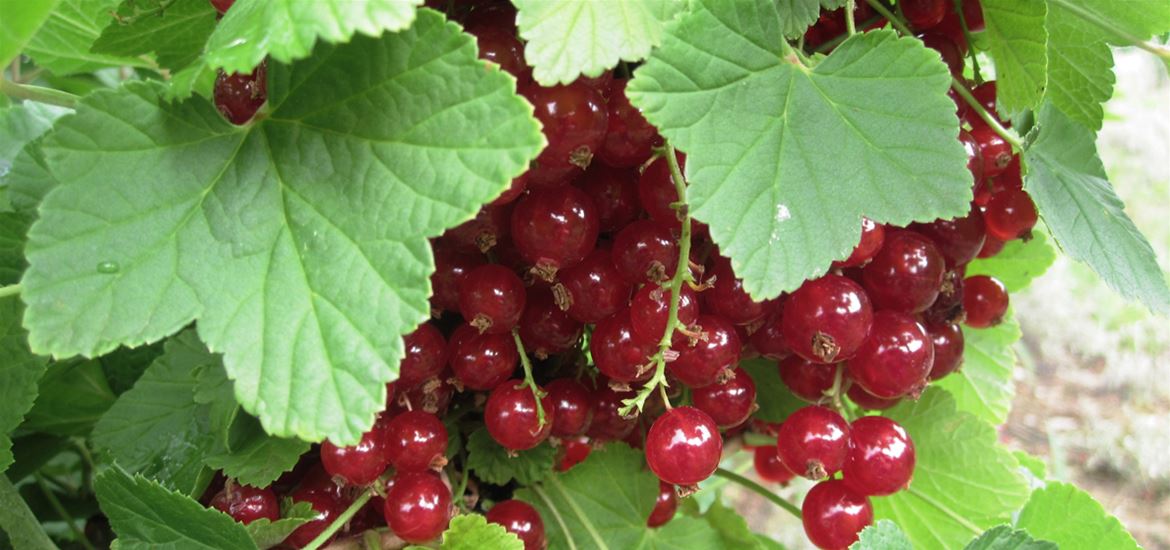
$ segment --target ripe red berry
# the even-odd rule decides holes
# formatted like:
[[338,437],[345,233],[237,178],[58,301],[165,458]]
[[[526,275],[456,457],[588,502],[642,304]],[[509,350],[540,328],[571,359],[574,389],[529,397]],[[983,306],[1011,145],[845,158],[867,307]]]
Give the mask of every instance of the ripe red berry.
[[615,79],[609,89],[608,106],[608,127],[602,148],[598,153],[599,158],[608,165],[619,167],[637,167],[650,158],[655,142],[661,140],[655,128],[646,121],[639,110],[631,105],[625,93],[628,80]]
[[705,310],[723,317],[735,324],[744,325],[750,324],[763,318],[768,310],[766,304],[753,300],[743,287],[742,280],[736,278],[729,260],[719,257],[714,260],[710,274],[704,277],[705,282],[710,283],[712,287],[701,293],[704,302]]
[[611,252],[607,249],[597,248],[579,263],[563,270],[558,273],[559,284],[554,287],[554,293],[557,297],[558,304],[574,319],[583,323],[594,324],[624,309],[629,302],[632,285],[624,279],[613,265]]
[[494,63],[504,70],[516,77],[521,82],[525,82],[531,74],[531,70],[527,65],[523,54],[524,46],[518,39],[515,27],[511,25],[499,25],[494,21],[480,20],[468,22],[465,27],[465,31],[475,36],[479,52],[479,58]]
[[746,421],[756,407],[756,386],[750,375],[742,369],[738,368],[734,371],[734,377],[729,380],[694,389],[692,393],[693,403],[695,407],[709,415],[719,428],[725,429],[740,425]]
[[[974,183],[972,188],[977,189],[985,185],[983,169],[983,162],[978,145],[973,136],[965,129],[959,130],[959,141],[962,144],[967,155],[967,168],[972,175]],[[960,101],[964,109],[966,108],[966,102],[960,99]],[[960,109],[960,116],[967,111]]]
[[965,324],[973,328],[988,328],[999,324],[1006,313],[1009,303],[1009,298],[1006,288],[998,279],[984,275],[979,275],[966,278],[964,282],[963,308],[966,314]]
[[938,52],[942,60],[947,66],[951,74],[957,77],[962,76],[964,67],[963,48],[950,36],[942,32],[936,28],[920,35],[919,36],[925,46]]
[[482,255],[462,252],[442,239],[431,243],[435,261],[435,271],[431,276],[431,283],[434,293],[431,299],[432,307],[443,310],[459,312],[459,295],[458,286],[467,273],[485,262]]
[[983,213],[983,218],[987,226],[987,232],[990,236],[1002,241],[1008,241],[1028,236],[1037,222],[1038,216],[1035,204],[1027,193],[1021,189],[1004,189],[997,192],[992,196]]
[[959,369],[962,363],[965,341],[963,333],[959,325],[955,322],[930,323],[926,327],[932,341],[935,356],[932,368],[929,375],[930,380],[938,380]]
[[867,218],[863,217],[860,241],[854,248],[849,257],[839,262],[835,262],[835,267],[858,267],[871,260],[879,251],[884,240],[885,228],[882,224],[878,224]]
[[870,410],[885,410],[894,406],[900,402],[902,398],[885,399],[874,396],[870,394],[857,384],[852,384],[847,391],[847,395],[851,401],[863,409]]
[[734,326],[724,318],[716,315],[700,315],[696,325],[701,334],[697,340],[680,334],[675,336],[672,348],[679,356],[673,361],[667,363],[668,371],[680,381],[693,388],[703,387],[717,382],[739,363],[742,346]]
[[576,381],[569,378],[559,378],[547,383],[548,398],[551,402],[554,410],[551,435],[559,437],[575,436],[583,433],[588,429],[593,416],[594,403],[592,393],[583,385]]
[[636,218],[641,211],[637,195],[637,174],[636,170],[614,168],[601,163],[594,163],[575,184],[579,188],[592,199],[597,208],[600,232],[608,234],[614,233],[627,225]]
[[593,450],[588,437],[576,437],[562,440],[557,462],[556,470],[560,472],[564,472],[569,470],[586,459]]
[[574,319],[557,305],[551,290],[543,286],[534,286],[529,289],[524,311],[519,322],[519,334],[526,350],[532,355],[541,359],[561,353],[576,345],[581,336],[583,328],[581,323]]
[[345,504],[338,495],[330,492],[312,490],[303,486],[291,495],[292,502],[308,502],[316,514],[311,521],[302,525],[295,530],[284,540],[282,544],[295,548],[302,548],[310,543],[325,530],[344,509]]
[[753,465],[758,476],[763,480],[776,483],[787,484],[796,475],[784,465],[779,456],[777,446],[761,446],[753,448]]
[[546,394],[541,400],[544,416],[544,425],[539,423],[535,398],[531,389],[521,381],[512,379],[499,384],[489,395],[484,412],[484,421],[488,431],[494,440],[507,449],[518,451],[533,448],[549,437],[555,418],[555,410],[552,402]]
[[834,382],[836,366],[810,362],[798,356],[794,355],[782,360],[778,363],[779,377],[794,395],[802,400],[812,403],[820,402],[824,397],[824,393],[830,389]]
[[645,380],[653,373],[650,363],[650,358],[657,350],[657,343],[651,343],[635,338],[628,310],[622,310],[596,324],[590,339],[590,350],[596,366],[601,373],[614,381],[626,383]]
[[327,472],[331,475],[345,480],[348,484],[356,486],[365,486],[377,479],[385,470],[388,464],[382,434],[376,428],[364,434],[356,446],[338,447],[328,440],[321,445],[320,456],[322,464]]
[[924,388],[934,360],[933,345],[923,326],[907,314],[889,310],[875,313],[873,330],[854,358],[848,361],[847,366],[850,377],[870,394],[885,399],[891,399],[907,395],[915,395]]
[[677,492],[675,486],[660,480],[658,493],[654,507],[647,521],[647,526],[651,528],[655,528],[663,525],[673,519],[677,509],[678,501]]
[[983,171],[985,178],[993,178],[1004,172],[1012,160],[1013,153],[1011,145],[993,129],[985,125],[978,125],[972,128],[971,133],[979,147],[981,156],[983,160]]
[[632,433],[638,422],[638,416],[624,417],[619,414],[619,410],[623,407],[623,400],[634,397],[634,392],[630,391],[617,392],[610,388],[604,379],[599,379],[597,389],[593,391],[594,409],[594,415],[587,432],[588,437],[601,441],[612,441],[621,440]]
[[842,416],[833,410],[819,406],[806,406],[791,414],[780,427],[777,438],[778,454],[783,464],[793,472],[813,480],[823,479],[836,473],[841,469],[847,454],[849,442],[849,425]]
[[873,320],[873,312],[868,295],[862,287],[846,277],[831,274],[805,283],[788,297],[783,307],[783,331],[789,350],[807,360],[826,364],[845,360],[853,356],[868,334]]
[[500,334],[509,332],[517,324],[524,309],[526,294],[524,283],[514,272],[498,264],[485,264],[474,269],[465,276],[459,285],[460,295],[460,310],[463,317],[470,324],[485,333]]
[[879,416],[865,416],[854,421],[850,427],[850,450],[843,468],[843,480],[848,487],[859,494],[869,496],[890,495],[908,486],[913,474],[916,459],[913,442],[903,427],[892,420]]
[[931,28],[939,24],[951,7],[949,0],[903,0],[898,3],[903,15],[912,28],[919,31]]
[[1000,253],[1006,244],[1005,241],[1000,240],[992,236],[988,235],[982,248],[977,257],[982,259],[994,257]]
[[414,473],[404,472],[396,475],[385,499],[384,515],[388,525],[395,535],[408,543],[420,543],[435,539],[447,528],[452,514],[452,498],[450,489],[433,473]]
[[412,388],[427,380],[441,375],[447,363],[447,343],[440,331],[429,323],[423,323],[412,333],[404,337],[404,343],[405,355],[400,363],[397,383],[403,390]]
[[518,202],[513,210],[511,231],[514,244],[523,259],[533,265],[549,279],[559,270],[580,262],[595,246],[599,231],[599,218],[593,201],[578,188],[570,185],[556,188],[532,191]]
[[912,224],[912,229],[930,238],[944,258],[948,268],[956,268],[965,265],[975,258],[983,245],[987,234],[985,229],[984,218],[977,206],[972,205],[972,209],[963,217],[945,220],[940,219],[927,224]]
[[980,32],[986,29],[984,15],[982,9],[980,0],[965,0],[962,4],[962,9],[963,19],[967,26],[969,32]]
[[521,91],[535,108],[535,116],[541,121],[548,144],[536,159],[535,165],[529,172],[529,188],[562,185],[578,175],[589,166],[595,154],[599,151],[604,140],[608,124],[607,108],[604,99],[598,91],[579,81],[568,85],[559,85],[547,88],[538,86],[525,86]]
[[677,485],[688,486],[697,484],[710,476],[717,469],[722,453],[722,441],[715,423],[709,415],[693,407],[678,407],[669,410],[653,422],[646,437],[645,446],[647,462],[650,468],[660,480]]
[[622,276],[631,283],[658,283],[666,280],[673,276],[678,266],[678,243],[668,226],[649,220],[638,220],[629,224],[615,236],[612,251],[614,265]]
[[383,433],[386,448],[385,453],[388,461],[398,472],[422,472],[444,465],[448,442],[448,434],[446,428],[436,415],[419,410],[413,410],[396,415],[387,423]]
[[210,0],[211,5],[217,10],[219,14],[223,14],[234,4],[235,0]]
[[762,357],[779,360],[790,356],[792,352],[786,342],[783,331],[783,302],[776,302],[770,307],[771,311],[766,316],[763,322],[749,337],[750,346]]
[[455,376],[465,388],[475,390],[491,390],[509,377],[519,363],[519,355],[511,334],[480,334],[477,328],[467,324],[462,324],[452,333],[449,344],[450,349],[449,358],[450,366]]
[[874,259],[862,269],[863,286],[876,309],[887,309],[911,313],[916,313],[926,310],[937,298],[945,270],[945,260],[939,250],[928,238],[910,231],[900,230],[888,232],[882,249]]
[[[678,194],[674,184],[666,157],[659,157],[650,164],[641,174],[638,184],[638,193],[640,201],[642,207],[653,220],[673,229],[681,229],[681,221],[678,216],[678,212],[670,206],[679,200]],[[679,153],[676,157],[681,171],[685,166],[685,156]]]
[[[631,327],[635,338],[642,342],[657,345],[662,339],[668,323],[671,294],[670,289],[656,284],[646,284],[633,297],[630,306]],[[697,294],[685,283],[681,288],[677,316],[678,323],[684,327],[692,326],[697,322],[699,315],[699,300]]]
[[445,242],[454,246],[464,253],[486,253],[508,238],[510,227],[510,220],[512,209],[508,206],[489,206],[480,209],[474,218],[446,231],[440,238]]
[[215,495],[210,502],[210,506],[230,516],[236,521],[246,525],[260,519],[267,519],[274,522],[280,519],[280,506],[275,494],[268,488],[257,488],[245,485],[239,485],[229,480],[224,489]]
[[544,524],[538,512],[528,503],[517,500],[505,500],[494,505],[485,515],[487,521],[503,526],[505,530],[517,536],[524,543],[524,550],[543,550],[547,545]]
[[263,63],[252,72],[227,74],[220,71],[215,82],[213,94],[215,105],[222,115],[232,124],[241,125],[251,120],[257,111],[266,102],[266,65]]
[[873,508],[868,498],[851,490],[840,480],[826,480],[815,485],[806,496],[802,504],[802,521],[806,535],[813,544],[820,548],[828,550],[844,550],[857,541],[862,530],[873,523]]

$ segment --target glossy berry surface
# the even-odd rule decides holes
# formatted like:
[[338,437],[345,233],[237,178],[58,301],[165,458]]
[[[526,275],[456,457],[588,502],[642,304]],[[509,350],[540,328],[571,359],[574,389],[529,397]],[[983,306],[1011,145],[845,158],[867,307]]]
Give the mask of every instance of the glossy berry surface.
[[262,64],[251,73],[240,73],[226,74],[221,71],[215,82],[213,93],[214,103],[222,115],[232,124],[241,125],[251,120],[257,111],[266,100],[266,66]]
[[396,384],[403,389],[412,388],[427,380],[441,375],[447,363],[447,343],[441,332],[433,325],[424,322],[413,332],[404,338],[404,344],[405,354],[400,364],[400,373]]
[[613,261],[619,273],[630,283],[658,283],[666,280],[674,275],[678,262],[678,244],[669,227],[650,220],[638,220],[626,226],[615,236],[612,249]]
[[868,295],[862,287],[846,277],[831,274],[805,283],[788,297],[783,306],[783,331],[788,348],[794,353],[807,360],[820,363],[832,363],[851,358],[869,333],[873,318],[873,312]]
[[547,438],[555,421],[555,410],[552,402],[546,394],[541,400],[545,421],[542,426],[539,422],[536,401],[531,389],[521,381],[512,379],[500,384],[491,392],[486,403],[484,413],[484,421],[488,431],[494,440],[507,449],[518,451],[532,448]]
[[387,524],[396,536],[409,543],[418,543],[436,539],[447,527],[452,514],[452,502],[451,491],[438,476],[430,473],[399,473],[394,478],[393,485],[387,493],[385,499],[384,514]]
[[660,481],[659,488],[654,507],[647,521],[647,526],[653,528],[661,526],[673,519],[677,509],[678,501],[677,492],[674,486],[666,482]]
[[[670,206],[678,201],[678,194],[673,182],[668,162],[665,157],[659,157],[650,164],[641,174],[638,184],[638,193],[641,205],[651,219],[674,229],[681,228],[681,221],[678,217],[678,212]],[[685,157],[680,154],[676,157],[681,171],[685,166]]]
[[1035,204],[1029,195],[1021,189],[1005,189],[993,194],[983,213],[983,218],[987,226],[987,233],[998,240],[1005,241],[1026,237],[1037,223],[1038,215]]
[[677,407],[666,412],[655,420],[646,436],[645,447],[647,462],[650,468],[660,480],[677,485],[691,486],[707,478],[717,469],[722,453],[722,440],[715,423],[709,415],[693,407]]
[[512,239],[522,258],[539,269],[552,273],[580,262],[594,247],[599,233],[599,218],[593,201],[578,188],[570,185],[557,188],[531,191],[529,195],[517,202],[512,215]]
[[234,4],[235,0],[210,0],[211,5],[219,12],[217,13],[223,14]]
[[647,379],[654,372],[649,366],[650,358],[657,350],[657,344],[643,341],[635,338],[628,310],[622,310],[596,324],[590,339],[590,350],[597,369],[603,374],[614,381],[628,383]]
[[952,4],[947,0],[902,0],[898,4],[907,22],[916,30],[924,30],[938,25],[943,19],[948,9],[952,9]]
[[592,453],[592,448],[588,437],[576,437],[562,440],[558,455],[556,470],[560,472],[565,472],[586,459]]
[[230,483],[226,487],[214,496],[210,502],[210,506],[227,514],[236,521],[246,525],[260,519],[267,519],[274,522],[280,518],[280,504],[272,489],[264,489]]
[[559,284],[553,288],[559,304],[574,319],[583,323],[594,324],[624,309],[630,301],[632,285],[624,279],[613,265],[611,252],[607,249],[600,248],[593,250],[582,262],[558,272]]
[[[978,189],[980,186],[984,185],[983,162],[978,144],[973,136],[965,129],[959,130],[959,141],[963,146],[968,159],[967,164],[967,168],[973,177],[974,183],[974,188]],[[967,107],[965,101],[960,98],[958,101],[962,103],[963,109]]]
[[953,268],[965,265],[975,258],[983,246],[987,233],[984,222],[984,218],[977,207],[973,205],[972,210],[965,216],[947,220],[937,220],[928,224],[915,224],[910,227],[914,230],[930,238],[944,258],[948,268]]
[[894,311],[879,311],[874,318],[874,325],[869,336],[855,357],[847,362],[848,373],[853,380],[872,395],[885,399],[891,399],[907,395],[915,395],[924,388],[934,360],[933,345],[924,327],[911,316]]
[[460,303],[460,312],[464,319],[484,333],[499,334],[510,332],[517,324],[524,309],[526,294],[524,283],[516,274],[507,268],[497,264],[485,264],[474,269],[465,276],[459,285]]
[[308,502],[315,513],[312,520],[302,525],[295,530],[284,540],[283,544],[295,548],[302,548],[310,543],[325,530],[344,509],[345,503],[337,496],[327,492],[307,490],[303,487],[293,493],[291,497],[293,502]]
[[865,416],[854,421],[850,427],[850,450],[843,468],[843,480],[848,487],[859,494],[870,496],[890,495],[908,486],[912,477],[916,460],[914,445],[910,437],[903,427],[894,421],[881,416]]
[[721,316],[735,324],[750,324],[763,318],[767,312],[767,304],[753,300],[743,287],[742,280],[736,278],[729,261],[724,258],[717,258],[708,274],[704,276],[704,281],[710,283],[711,287],[702,293],[705,309],[710,312]]
[[480,334],[478,329],[468,324],[462,324],[452,333],[449,344],[449,364],[455,376],[465,388],[473,390],[489,390],[508,378],[519,363],[519,355],[511,334]]
[[604,99],[597,90],[581,82],[575,82],[568,85],[560,85],[551,87],[529,86],[523,88],[522,92],[535,108],[535,115],[542,124],[544,134],[548,142],[535,161],[536,166],[529,170],[530,187],[554,186],[564,184],[587,168],[603,143],[608,125],[607,109]]
[[792,353],[786,342],[783,331],[783,302],[777,302],[770,307],[770,311],[766,316],[761,325],[749,336],[750,346],[757,353],[766,358],[779,360],[789,357]]
[[842,416],[833,410],[819,406],[806,406],[791,414],[780,427],[777,438],[778,454],[783,464],[791,471],[812,480],[818,480],[832,475],[841,470],[848,451],[849,441],[849,425]]
[[830,389],[834,382],[836,366],[814,363],[794,355],[779,361],[778,365],[779,375],[782,381],[797,398],[814,404],[825,398],[824,393]]
[[478,211],[475,217],[445,232],[440,238],[464,252],[473,253],[486,252],[494,248],[508,237],[510,229],[510,223],[511,209],[507,206],[485,206]]
[[519,322],[519,334],[527,352],[540,360],[566,351],[578,343],[583,330],[582,324],[574,319],[557,305],[551,290],[547,287],[536,286],[529,288],[524,311]]
[[983,169],[984,177],[991,178],[1003,173],[1011,162],[1013,154],[1011,145],[993,129],[985,125],[978,125],[971,129],[971,134],[978,145],[983,162]]
[[859,385],[853,383],[846,392],[849,399],[862,408],[868,410],[887,410],[900,402],[902,398],[885,399],[874,396],[866,391]]
[[806,535],[813,544],[822,549],[829,550],[844,550],[857,541],[862,530],[873,523],[873,508],[868,498],[851,490],[840,480],[826,480],[815,485],[806,495],[801,508],[802,521]]
[[646,121],[639,110],[630,104],[625,92],[628,80],[615,78],[609,88],[607,105],[608,119],[608,126],[602,147],[597,156],[606,164],[617,167],[637,167],[651,157],[652,148],[659,139],[656,129]]
[[[671,289],[654,284],[646,284],[631,299],[630,312],[633,333],[635,338],[640,341],[657,345],[663,337],[668,323]],[[681,286],[677,316],[678,323],[684,327],[692,326],[697,322],[699,315],[699,297],[687,284]]]
[[464,30],[476,37],[479,54],[479,58],[496,64],[522,82],[528,78],[532,70],[527,66],[523,53],[523,44],[518,40],[515,26],[492,24],[496,21],[476,21],[468,24]]
[[401,413],[390,419],[383,432],[386,457],[398,472],[423,472],[435,467],[444,465],[448,442],[448,433],[442,421],[436,415],[420,410],[414,410]]
[[574,185],[578,187],[592,199],[597,208],[600,232],[608,234],[613,233],[624,227],[636,218],[641,211],[637,195],[637,172],[633,169],[624,169],[614,168],[601,163],[594,163]]
[[940,28],[935,28],[920,35],[919,37],[927,48],[934,50],[939,54],[942,60],[948,67],[952,75],[958,77],[962,75],[964,66],[963,53],[963,49],[961,45],[949,35],[942,32]]
[[862,218],[862,227],[860,241],[854,248],[849,257],[842,261],[834,263],[839,267],[857,267],[863,265],[872,259],[881,248],[884,241],[885,227],[867,218]]
[[524,550],[543,550],[547,545],[544,524],[538,512],[528,503],[517,500],[505,500],[494,505],[485,515],[487,521],[500,525],[507,531],[517,536],[524,543]]
[[777,446],[761,446],[753,448],[753,466],[758,476],[762,479],[766,481],[775,483],[786,484],[794,478],[795,474],[785,466],[779,457]]
[[610,388],[604,380],[599,380],[599,387],[593,391],[594,412],[593,419],[586,433],[589,437],[604,441],[622,440],[630,434],[636,428],[638,420],[637,416],[629,417],[622,417],[619,412],[623,405],[622,401],[635,396],[633,391],[616,391]]
[[485,263],[482,255],[463,252],[443,241],[436,241],[433,245],[435,264],[435,271],[431,276],[431,284],[434,291],[432,298],[432,306],[438,309],[459,312],[459,284],[469,271]]
[[1009,298],[1006,288],[998,279],[984,275],[978,275],[967,278],[964,283],[963,308],[966,314],[965,324],[973,328],[986,328],[994,326],[1000,323],[1006,313],[1009,303]]
[[945,270],[945,260],[938,248],[926,237],[910,231],[900,230],[887,233],[883,248],[874,259],[862,269],[863,285],[875,309],[887,309],[910,313],[922,312],[931,306],[938,296]]
[[560,378],[547,383],[546,388],[554,411],[551,435],[559,437],[564,437],[582,434],[588,429],[592,420],[594,406],[592,393],[583,384],[568,378]]
[[927,331],[932,341],[934,352],[934,359],[929,376],[929,380],[938,380],[958,370],[962,363],[965,340],[963,333],[959,325],[954,322],[943,322],[926,324]]
[[740,425],[746,421],[755,408],[756,404],[756,386],[750,375],[742,369],[737,368],[734,372],[734,377],[726,381],[694,389],[692,393],[693,404],[697,408],[708,414],[720,429],[724,429]]
[[728,320],[716,315],[700,315],[696,324],[702,336],[696,340],[682,335],[676,335],[671,349],[679,353],[677,359],[667,363],[668,371],[683,383],[693,388],[703,387],[717,382],[738,365],[742,345],[735,328]]
[[328,441],[323,443],[320,450],[322,465],[330,475],[343,479],[350,485],[363,486],[372,482],[386,470],[387,462],[382,434],[376,429],[363,434],[360,442],[354,446],[339,447]]

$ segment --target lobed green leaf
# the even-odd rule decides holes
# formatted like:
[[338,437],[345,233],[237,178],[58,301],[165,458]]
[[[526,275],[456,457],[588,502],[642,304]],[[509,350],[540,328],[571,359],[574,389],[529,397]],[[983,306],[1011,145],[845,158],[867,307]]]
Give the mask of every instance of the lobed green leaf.
[[1022,338],[1021,329],[1011,310],[999,325],[985,329],[973,329],[963,325],[964,345],[964,354],[959,370],[932,384],[947,390],[954,397],[958,410],[968,412],[994,425],[1000,425],[1006,422],[1015,396],[1015,386],[1012,374],[1018,362],[1013,346]]
[[551,445],[543,444],[527,451],[510,452],[493,440],[485,428],[479,428],[468,436],[466,446],[468,454],[467,465],[479,479],[497,485],[504,485],[514,480],[523,485],[528,485],[546,479],[553,474],[557,451]]
[[849,550],[912,550],[913,546],[904,532],[892,521],[883,519],[878,521],[862,530],[859,536],[859,540],[850,546]]
[[449,527],[442,535],[439,550],[524,550],[524,544],[517,536],[505,530],[502,526],[487,522],[484,516],[477,514],[467,514],[457,516],[451,520]]
[[1035,490],[1019,514],[1016,526],[1034,537],[1055,543],[1063,550],[1089,550],[1106,548],[1119,550],[1140,548],[1138,544],[1116,517],[1110,514],[1090,495],[1077,487],[1064,483],[1049,482],[1046,487]]
[[1037,278],[1044,274],[1056,259],[1056,251],[1049,243],[1046,234],[1036,229],[1032,234],[1032,238],[1028,240],[1015,240],[1008,242],[998,254],[990,258],[977,259],[968,264],[965,276],[982,275],[991,275],[1001,281],[1011,294],[1025,289]]
[[113,13],[121,0],[60,0],[45,22],[27,44],[24,53],[40,66],[59,76],[92,72],[103,68],[124,66],[145,67],[152,65],[148,60],[138,57],[109,55],[91,52],[91,48],[103,29],[113,20]]
[[216,26],[216,10],[208,0],[122,0],[116,11],[118,17],[105,27],[90,50],[95,53],[128,56],[154,54],[162,67],[174,70],[185,68],[198,60],[209,37]]
[[1047,48],[1048,36],[1045,24],[1047,13],[1047,3],[1043,0],[984,0],[981,5],[986,22],[986,36],[995,65],[997,89],[997,105],[1009,112],[1015,112],[1036,107],[1041,101],[1047,84],[1048,54]]
[[1058,546],[1050,542],[1034,540],[1027,531],[1019,530],[1013,530],[1010,526],[1002,525],[989,530],[967,545],[964,550],[1058,550]]

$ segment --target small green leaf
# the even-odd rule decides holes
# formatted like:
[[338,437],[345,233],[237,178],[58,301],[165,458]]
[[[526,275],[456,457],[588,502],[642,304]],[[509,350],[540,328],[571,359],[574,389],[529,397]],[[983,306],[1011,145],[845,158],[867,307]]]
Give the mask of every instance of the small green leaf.
[[39,395],[33,407],[27,415],[23,426],[31,430],[64,436],[86,435],[118,398],[110,388],[100,363],[96,360],[71,359],[51,363],[39,383]]
[[1031,536],[1053,542],[1063,550],[1092,550],[1108,548],[1112,550],[1139,549],[1138,545],[1117,518],[1110,514],[1090,495],[1077,487],[1063,483],[1049,483],[1046,487],[1035,490],[1019,515],[1016,526],[1027,531]]
[[30,1],[12,2],[5,6],[4,18],[0,22],[0,66],[7,66],[18,55],[25,44],[37,31],[45,21],[59,0],[41,0],[39,1]]
[[27,334],[21,326],[23,306],[17,297],[12,296],[0,299],[0,476],[13,462],[10,434],[18,427],[38,396],[38,381],[45,372],[47,360],[32,354],[27,347]]
[[997,88],[997,104],[1006,111],[1013,112],[1036,107],[1041,101],[1047,82],[1047,32],[1045,26],[1048,4],[1043,0],[983,0],[982,7],[986,22],[986,36],[995,65]]
[[166,488],[141,476],[131,476],[114,466],[94,479],[94,489],[101,507],[118,539],[120,550],[147,549],[206,549],[210,550],[235,549],[243,550],[256,549],[256,545],[249,536],[243,525],[217,510],[205,508],[197,501]]
[[90,48],[98,38],[102,29],[113,20],[113,12],[121,0],[61,0],[27,45],[25,53],[39,65],[59,76],[91,72],[102,68],[123,66],[144,67],[150,64],[147,60],[134,57],[105,55],[91,52]]
[[744,517],[738,511],[723,504],[722,500],[717,496],[714,501],[702,517],[718,534],[721,542],[720,547],[725,548],[734,548],[744,550],[765,550],[763,544],[758,540],[757,535],[751,532]]
[[234,444],[231,449],[220,448],[204,457],[204,463],[212,468],[223,471],[224,475],[234,478],[244,484],[260,487],[268,486],[285,472],[290,471],[297,463],[300,457],[309,450],[311,444],[297,439],[273,437],[264,432],[258,421],[254,417],[241,412],[233,426]]
[[1128,299],[1140,301],[1157,314],[1170,312],[1170,293],[1165,276],[1159,268],[1154,250],[1124,211],[1124,205],[1111,186],[1098,156],[1093,133],[1047,104],[1041,111],[1037,122],[1039,135],[1025,153],[1025,160],[1029,168],[1025,185],[1057,242],[1070,257],[1085,262],[1112,288]]
[[914,442],[917,458],[913,479],[908,489],[887,497],[872,498],[876,519],[892,519],[918,548],[958,548],[986,529],[1007,522],[1011,516],[1027,499],[1028,487],[1012,454],[997,444],[996,430],[991,424],[956,408],[954,398],[944,390],[932,387],[916,402],[904,401],[884,414],[904,426]]
[[1026,452],[1017,450],[1012,453],[1019,462],[1021,466],[1028,470],[1034,476],[1039,480],[1043,480],[1047,478],[1047,464],[1045,460],[1030,454]]
[[216,10],[208,0],[123,0],[117,9],[118,17],[105,27],[91,49],[95,53],[128,56],[154,54],[162,67],[174,70],[185,68],[197,60],[216,25]]
[[468,467],[475,472],[476,477],[489,483],[503,485],[514,479],[524,486],[543,480],[552,474],[556,458],[556,450],[549,445],[543,444],[529,450],[516,452],[514,456],[492,439],[486,428],[479,428],[468,437],[467,445],[468,457]]
[[624,61],[635,62],[645,59],[652,49],[661,43],[664,23],[674,17],[685,5],[685,0],[599,0],[568,2],[552,2],[545,0],[514,0],[518,11],[517,23],[521,37],[526,40],[525,59],[533,68],[533,79],[545,86],[570,83],[582,75],[594,77]]
[[52,541],[41,526],[40,522],[28,507],[24,500],[6,476],[0,475],[0,509],[5,512],[0,514],[0,535],[7,535],[7,540],[13,548],[25,550],[54,550],[58,548]]
[[860,533],[859,540],[850,546],[848,550],[912,550],[913,546],[904,532],[892,521],[883,519],[864,529]]
[[466,514],[457,516],[451,520],[449,527],[443,534],[439,550],[524,550],[524,544],[517,536],[505,530],[502,526],[487,522],[483,515],[476,514]]
[[397,32],[410,26],[415,17],[416,7],[422,4],[424,0],[365,0],[358,2],[347,0],[237,0],[216,27],[206,45],[206,61],[209,66],[224,69],[227,73],[250,72],[267,56],[276,61],[284,63],[307,57],[319,39],[331,43],[349,42],[356,32],[374,38],[385,32]]
[[1012,374],[1018,361],[1013,346],[1022,337],[1021,328],[1010,311],[999,325],[985,329],[962,328],[965,344],[963,359],[959,370],[934,383],[952,394],[959,410],[969,412],[995,426],[1006,422],[1015,394],[1015,386]]
[[951,76],[937,54],[912,38],[899,38],[891,31],[879,30],[852,36],[812,69],[801,66],[787,50],[774,1],[698,0],[691,12],[670,23],[662,45],[637,72],[628,89],[631,100],[673,144],[688,154],[686,168],[693,216],[709,225],[711,235],[753,298],[771,298],[827,271],[832,261],[845,258],[860,239],[861,217],[898,225],[963,215],[969,210],[972,181],[960,143],[954,105],[946,96]]
[[253,521],[245,526],[249,535],[259,549],[264,550],[280,545],[289,535],[299,527],[316,518],[317,513],[308,502],[297,502],[282,511],[282,517],[274,523],[266,518]]
[[967,265],[966,276],[981,275],[991,275],[1001,281],[1010,293],[1018,292],[1029,286],[1032,281],[1047,271],[1056,259],[1056,250],[1049,244],[1045,233],[1038,230],[1032,232],[1032,237],[1029,241],[1015,240],[1006,243],[1001,252],[990,258],[976,259]]
[[1027,531],[1013,530],[1010,526],[1002,525],[987,531],[966,546],[964,550],[1059,550],[1058,546],[1050,542],[1034,540]]
[[808,404],[792,394],[785,383],[780,379],[777,361],[758,358],[741,361],[740,365],[751,377],[757,388],[757,404],[759,408],[752,417],[768,422],[781,422],[791,414]]

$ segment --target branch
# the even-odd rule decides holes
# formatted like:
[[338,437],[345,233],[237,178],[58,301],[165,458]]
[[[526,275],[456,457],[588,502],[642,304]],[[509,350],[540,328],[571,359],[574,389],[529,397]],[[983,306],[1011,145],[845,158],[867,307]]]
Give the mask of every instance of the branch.
[[718,476],[738,484],[762,496],[799,519],[802,517],[801,510],[795,505],[782,498],[761,485],[743,476],[721,467],[716,470],[714,475]]

